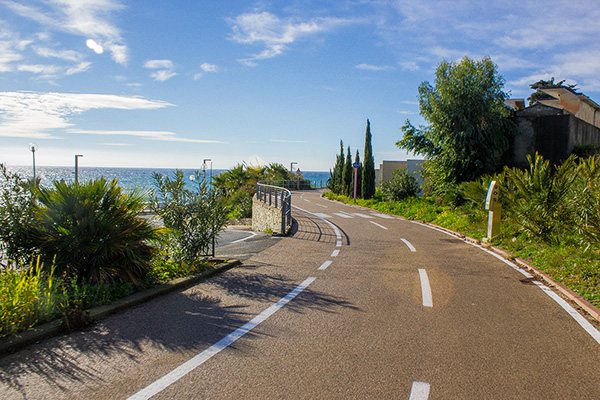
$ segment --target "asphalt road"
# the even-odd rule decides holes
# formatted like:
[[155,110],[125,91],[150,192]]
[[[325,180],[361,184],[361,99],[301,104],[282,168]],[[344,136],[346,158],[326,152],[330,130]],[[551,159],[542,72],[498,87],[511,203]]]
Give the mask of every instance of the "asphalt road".
[[[293,194],[295,224],[291,237],[256,239],[257,251],[243,250],[249,256],[242,265],[186,290],[168,295],[101,321],[84,331],[56,337],[0,359],[0,399],[125,399],[130,398],[187,399],[600,399],[600,334],[592,327],[579,323],[536,282],[523,282],[524,275],[481,249],[446,234],[409,221],[321,199],[316,192]],[[228,245],[231,252],[242,251],[234,246],[248,246],[252,238]]]

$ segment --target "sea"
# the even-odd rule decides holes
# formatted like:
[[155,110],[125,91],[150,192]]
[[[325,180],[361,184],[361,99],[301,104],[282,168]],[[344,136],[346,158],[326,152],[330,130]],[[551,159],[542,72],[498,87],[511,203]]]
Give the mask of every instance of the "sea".
[[[116,178],[120,186],[128,191],[138,188],[145,189],[151,189],[155,188],[153,176],[155,172],[164,176],[173,177],[176,169],[152,168],[79,167],[78,170],[78,180],[81,182],[103,177],[110,179]],[[41,179],[40,185],[45,186],[52,186],[54,181],[63,180],[67,182],[71,182],[75,180],[75,174],[74,167],[36,166],[36,177]],[[330,176],[329,171],[301,171],[305,179],[311,181],[312,186],[317,188],[325,187]],[[8,171],[15,173],[23,178],[28,179],[33,177],[33,170],[32,166],[7,166]],[[209,182],[211,182],[213,176],[217,176],[227,170],[216,169],[212,170],[208,169],[205,171],[199,169],[201,177]],[[182,169],[184,176],[188,176],[190,184],[195,173],[196,169]]]

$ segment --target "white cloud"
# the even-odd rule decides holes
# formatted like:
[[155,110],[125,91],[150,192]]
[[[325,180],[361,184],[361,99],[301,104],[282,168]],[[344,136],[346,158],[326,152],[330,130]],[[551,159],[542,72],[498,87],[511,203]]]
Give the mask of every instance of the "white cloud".
[[169,60],[149,60],[144,63],[144,68],[153,69],[172,69],[174,68],[174,64]]
[[206,63],[202,63],[200,67],[205,72],[217,72],[218,70],[218,66],[213,64]]
[[215,140],[195,139],[179,137],[175,133],[167,131],[135,131],[119,130],[115,131],[107,130],[91,130],[69,129],[66,131],[73,134],[105,135],[133,136],[148,140],[180,142],[199,143],[216,143],[223,144],[227,142]]
[[86,42],[86,46],[92,50],[97,54],[101,54],[104,52],[104,48],[99,43],[92,39],[88,39]]
[[152,72],[150,75],[155,81],[162,82],[167,80],[171,78],[176,75],[177,75],[174,71],[166,70],[160,70],[158,71]]
[[120,31],[111,21],[112,13],[124,7],[115,0],[54,0],[41,3],[37,6],[31,6],[10,0],[3,0],[2,4],[20,16],[36,21],[46,30],[64,32],[86,38],[86,45],[98,54],[102,54],[105,48],[111,52],[113,60],[124,66],[127,62],[127,49],[122,39]]
[[110,143],[98,143],[98,145],[105,146],[122,147],[131,146],[131,144],[129,143],[112,143],[108,142]]
[[380,71],[386,71],[395,70],[395,68],[391,66],[379,66],[367,64],[360,64],[353,67],[356,69],[371,71],[377,72]]
[[204,63],[200,65],[201,72],[196,73],[193,77],[194,80],[197,80],[201,78],[204,74],[205,73],[213,73],[218,72],[219,69],[217,65],[214,64]]
[[411,61],[406,61],[404,62],[400,62],[399,65],[404,69],[410,71],[418,71],[420,68],[417,62]]
[[100,94],[89,94],[24,92],[0,92],[0,137],[19,137],[24,138],[47,139],[58,138],[51,133],[54,129],[63,129],[73,127],[73,124],[68,120],[70,116],[80,114],[88,110],[108,108],[126,110],[148,110],[162,108],[173,105],[162,101],[149,100],[142,98]]
[[72,50],[57,50],[45,47],[35,47],[34,51],[39,55],[43,57],[50,58],[57,58],[68,61],[78,62],[82,60],[84,56],[79,52]]
[[249,58],[237,60],[246,65],[252,66],[256,65],[255,61],[260,60],[273,58],[282,54],[287,50],[289,45],[302,38],[330,30],[337,26],[354,22],[357,20],[347,20],[335,18],[319,18],[304,22],[290,18],[283,20],[271,13],[267,12],[249,13],[243,14],[230,21],[233,25],[230,39],[242,44],[258,44],[264,46],[265,49]]
[[40,74],[49,76],[55,74],[59,68],[54,65],[49,65],[37,64],[33,65],[27,64],[17,65],[17,70],[21,72],[30,72],[36,74]]
[[90,62],[82,62],[71,68],[67,69],[66,74],[67,75],[71,75],[84,72],[88,70],[92,63]]
[[144,63],[144,67],[150,69],[159,69],[151,73],[150,76],[156,81],[162,82],[167,80],[178,74],[174,71],[175,66],[172,61],[168,60],[149,60]]

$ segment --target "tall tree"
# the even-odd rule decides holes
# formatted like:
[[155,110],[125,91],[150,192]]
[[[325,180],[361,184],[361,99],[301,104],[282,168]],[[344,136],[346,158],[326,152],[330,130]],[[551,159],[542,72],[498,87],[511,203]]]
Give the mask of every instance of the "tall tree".
[[443,193],[452,185],[465,181],[473,180],[484,174],[494,172],[500,165],[501,157],[508,148],[510,135],[514,132],[514,125],[508,118],[508,109],[504,102],[507,96],[503,89],[504,81],[497,72],[495,64],[488,57],[478,61],[465,57],[459,63],[441,62],[436,71],[435,85],[431,86],[428,82],[422,82],[418,89],[420,114],[430,125],[423,127],[415,128],[408,120],[402,128],[405,137],[395,144],[399,147],[426,156],[427,160],[422,171],[436,193]]
[[331,190],[335,193],[339,194],[343,193],[343,178],[344,156],[343,142],[344,141],[340,140],[340,153],[336,157],[336,163],[332,175]]
[[365,136],[364,157],[364,167],[362,173],[362,194],[364,199],[368,199],[372,198],[375,193],[375,170],[374,159],[372,149],[372,137],[370,129],[370,122],[367,118],[367,124]]
[[346,157],[343,169],[343,191],[342,193],[346,195],[350,195],[352,190],[353,180],[352,182],[353,174],[352,159],[351,150],[349,146]]
[[359,151],[358,150],[356,151],[355,162],[359,165],[356,171],[356,186],[357,184],[356,191],[356,196],[358,197],[362,197],[362,175],[363,167],[361,162],[360,161]]

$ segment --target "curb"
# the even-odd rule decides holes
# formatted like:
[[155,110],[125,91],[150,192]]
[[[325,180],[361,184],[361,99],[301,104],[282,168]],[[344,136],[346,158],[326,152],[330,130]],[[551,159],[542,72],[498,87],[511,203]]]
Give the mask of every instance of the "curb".
[[[444,231],[457,237],[463,240],[480,246],[497,254],[506,259],[515,263],[520,268],[528,271],[541,281],[543,280],[547,285],[555,289],[564,297],[575,304],[588,315],[600,324],[600,309],[594,305],[588,300],[562,284],[554,281],[551,277],[544,272],[521,259],[516,257],[507,251],[497,247],[481,243],[481,241],[458,232],[431,223],[418,220],[412,220],[422,224],[431,226]],[[354,204],[348,204],[351,206],[369,210],[375,209]],[[330,201],[335,201],[326,198],[324,198]]]
[[[103,305],[92,308],[86,311],[88,317],[90,322],[104,318],[109,315],[140,304],[163,295],[192,285],[233,267],[241,264],[241,260],[231,260],[214,269],[193,276],[175,279],[142,292],[139,292],[118,300],[108,305]],[[26,331],[18,333],[7,338],[0,339],[0,354],[5,354],[27,345],[56,335],[65,331],[63,324],[63,319],[59,318],[50,322],[43,324]]]

